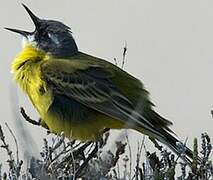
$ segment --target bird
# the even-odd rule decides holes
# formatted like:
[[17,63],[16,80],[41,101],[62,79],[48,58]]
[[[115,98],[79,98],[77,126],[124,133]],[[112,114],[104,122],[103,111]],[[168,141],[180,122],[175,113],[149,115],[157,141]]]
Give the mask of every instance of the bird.
[[[32,32],[10,28],[5,29],[22,35],[23,39],[23,47],[20,53],[14,59],[12,63],[11,68],[14,78],[18,85],[28,96],[41,118],[41,122],[49,128],[50,132],[57,133],[63,132],[66,137],[79,140],[83,142],[90,141],[97,141],[101,136],[105,129],[133,129],[154,139],[166,145],[177,154],[179,154],[179,149],[177,145],[179,141],[176,135],[171,129],[172,122],[163,117],[154,110],[154,105],[151,101],[149,92],[145,88],[143,83],[138,79],[114,64],[104,59],[87,54],[79,50],[70,27],[59,21],[40,18],[31,11],[26,5],[22,4],[29,15],[35,26],[35,30]],[[189,159],[193,159],[193,153],[187,146],[185,152]]]

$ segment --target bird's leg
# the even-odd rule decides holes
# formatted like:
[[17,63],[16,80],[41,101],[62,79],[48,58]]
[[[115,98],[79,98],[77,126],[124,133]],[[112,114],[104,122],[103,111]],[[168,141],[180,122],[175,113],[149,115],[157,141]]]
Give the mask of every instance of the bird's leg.
[[44,128],[49,131],[49,127],[47,125],[41,118],[37,121],[32,119],[33,118],[29,118],[31,117],[27,115],[23,107],[22,108],[21,106],[20,111],[24,119],[28,122],[34,125],[43,127]]

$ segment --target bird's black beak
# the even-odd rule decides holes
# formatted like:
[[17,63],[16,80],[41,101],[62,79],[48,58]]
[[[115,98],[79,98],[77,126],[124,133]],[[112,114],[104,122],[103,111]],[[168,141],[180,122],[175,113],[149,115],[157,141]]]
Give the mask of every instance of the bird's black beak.
[[[36,30],[38,30],[40,25],[41,20],[29,9],[26,5],[22,4],[25,9],[28,13],[32,20],[35,26]],[[33,33],[31,32],[29,32],[21,30],[10,28],[4,28],[7,30],[20,34],[25,37],[27,37]]]
[[32,34],[33,33],[21,30],[9,28],[3,28],[5,29],[16,33],[20,34],[25,37],[27,38],[28,36]]
[[29,9],[26,5],[22,4],[25,9],[28,13],[32,20],[37,30],[38,28],[39,30],[41,20]]

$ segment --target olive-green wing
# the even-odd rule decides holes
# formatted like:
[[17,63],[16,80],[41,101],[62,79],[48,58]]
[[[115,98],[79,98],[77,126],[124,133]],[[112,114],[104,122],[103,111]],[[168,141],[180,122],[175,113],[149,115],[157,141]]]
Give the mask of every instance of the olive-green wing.
[[112,70],[108,71],[106,67],[100,64],[95,64],[91,62],[82,60],[73,60],[71,61],[59,59],[59,60],[54,59],[46,62],[42,65],[41,70],[44,78],[48,85],[52,89],[54,93],[64,95],[68,97],[72,98],[88,107],[96,110],[104,114],[120,120],[125,123],[133,125],[140,126],[150,132],[160,135],[151,122],[150,122],[139,113],[136,111],[134,106],[130,100],[122,94],[118,87],[118,85],[113,82],[114,74]]
[[142,82],[128,73],[117,66],[107,61],[84,53],[79,53],[78,55],[73,58],[76,59],[85,61],[86,60],[97,65],[97,64],[103,67],[103,69],[108,71],[109,74],[113,74],[113,78],[111,78],[113,84],[118,85],[119,85],[119,87],[117,86],[122,94],[129,99],[134,107],[135,112],[136,111],[151,122],[153,126],[158,128],[159,129],[165,129],[171,132],[171,129],[168,127],[172,125],[172,122],[166,119],[161,116],[156,112],[153,109],[154,104],[151,101],[149,97],[149,93],[145,88]]

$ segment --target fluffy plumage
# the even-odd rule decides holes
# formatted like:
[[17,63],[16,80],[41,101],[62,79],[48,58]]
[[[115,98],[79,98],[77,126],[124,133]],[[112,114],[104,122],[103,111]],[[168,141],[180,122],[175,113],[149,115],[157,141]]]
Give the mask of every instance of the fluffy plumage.
[[[31,37],[31,42],[28,43],[20,54],[13,60],[12,69],[16,80],[20,86],[28,95],[32,103],[39,113],[42,119],[52,132],[59,133],[63,131],[68,138],[79,139],[83,141],[91,140],[96,141],[103,132],[105,128],[119,129],[126,128],[131,128],[158,140],[166,144],[177,153],[179,152],[176,146],[177,139],[173,135],[169,127],[172,123],[162,117],[153,110],[153,105],[150,100],[148,91],[145,88],[141,81],[114,65],[105,60],[79,52],[76,44],[72,36],[69,28],[61,22],[49,20],[42,20],[37,17],[25,6],[26,9],[35,23],[36,29],[32,34],[24,31],[8,29],[26,36],[25,38]],[[187,155],[192,159],[192,152],[187,148]]]

